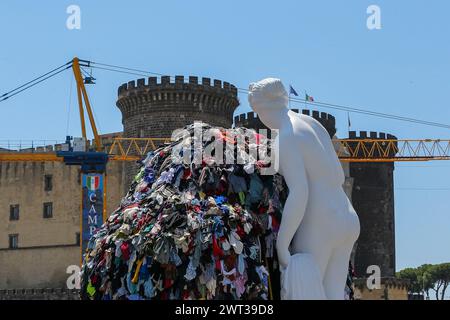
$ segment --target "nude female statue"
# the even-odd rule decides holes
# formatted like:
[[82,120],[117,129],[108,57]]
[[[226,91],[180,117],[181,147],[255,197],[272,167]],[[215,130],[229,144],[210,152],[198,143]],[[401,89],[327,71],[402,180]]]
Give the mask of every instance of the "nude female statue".
[[279,168],[289,188],[289,194],[285,206],[277,240],[277,252],[282,271],[282,285],[285,289],[282,299],[344,299],[344,292],[348,269],[348,263],[353,246],[359,234],[360,228],[358,217],[342,187],[345,179],[344,173],[328,133],[320,123],[311,117],[288,110],[288,95],[280,79],[269,78],[250,85],[249,91],[249,103],[265,125],[271,129],[279,129],[278,141],[279,147]]

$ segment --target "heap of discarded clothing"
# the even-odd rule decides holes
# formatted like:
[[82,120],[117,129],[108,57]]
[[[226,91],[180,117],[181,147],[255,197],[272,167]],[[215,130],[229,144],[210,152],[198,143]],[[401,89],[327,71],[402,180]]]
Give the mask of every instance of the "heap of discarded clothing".
[[[210,159],[203,158],[200,165],[175,162],[173,154],[181,145],[186,146],[186,138],[181,138],[152,151],[141,163],[141,167],[128,192],[118,207],[90,240],[84,259],[81,275],[81,298],[86,299],[126,299],[130,300],[153,299],[165,300],[170,299],[271,299],[280,291],[276,287],[279,276],[269,276],[278,269],[275,248],[275,241],[281,218],[282,208],[288,193],[284,180],[278,175],[261,175],[261,169],[268,163],[238,164],[219,164]],[[243,128],[231,129],[235,135],[257,135],[255,131]],[[194,125],[185,128],[190,134],[194,134]],[[204,150],[213,139],[201,142]],[[219,129],[225,138],[231,130]],[[188,145],[194,148],[191,135]],[[210,129],[205,124],[201,130]]]
[[349,260],[348,272],[346,281],[345,292],[345,300],[354,300],[354,283],[355,273],[352,262],[350,261]]

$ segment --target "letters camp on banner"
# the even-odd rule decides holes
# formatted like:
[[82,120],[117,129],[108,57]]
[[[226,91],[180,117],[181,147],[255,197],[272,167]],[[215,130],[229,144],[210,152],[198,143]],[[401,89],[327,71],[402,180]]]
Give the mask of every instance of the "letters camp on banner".
[[82,242],[81,240],[83,254],[85,252],[90,238],[103,223],[103,205],[104,201],[103,196],[104,182],[104,178],[102,174],[96,174],[91,173],[87,174],[83,174],[82,181]]

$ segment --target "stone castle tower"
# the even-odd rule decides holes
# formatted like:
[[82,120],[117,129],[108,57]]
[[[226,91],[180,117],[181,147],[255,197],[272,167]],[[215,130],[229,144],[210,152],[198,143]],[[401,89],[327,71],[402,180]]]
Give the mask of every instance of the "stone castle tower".
[[[367,267],[371,265],[379,265],[382,277],[395,277],[395,239],[394,206],[394,162],[354,162],[350,164],[350,174],[353,179],[352,203],[360,218],[361,230],[357,245],[355,260],[355,271],[358,276],[362,277],[366,275]],[[355,131],[349,131],[349,139],[397,139],[394,135],[382,133],[361,131],[358,136]],[[391,151],[390,156],[395,156]]]
[[122,111],[122,121],[124,128],[124,137],[170,137],[174,129],[181,128],[196,121],[202,121],[215,126],[230,127],[233,119],[233,112],[239,104],[237,97],[237,88],[229,83],[218,80],[211,82],[211,78],[203,78],[200,83],[198,77],[190,76],[187,83],[183,76],[176,76],[173,83],[169,76],[162,76],[159,83],[157,77],[149,77],[147,85],[144,79],[129,82],[119,87],[118,94],[117,107]]
[[[123,137],[137,137],[170,138],[173,131],[200,120],[211,125],[227,128],[231,127],[233,120],[233,113],[239,104],[236,87],[225,81],[202,78],[200,83],[198,76],[190,76],[186,82],[184,76],[175,76],[172,82],[170,76],[163,76],[159,79],[155,77],[149,77],[147,84],[143,78],[126,83],[118,87],[118,99],[116,104],[122,113]],[[126,164],[127,186],[135,174],[137,166],[133,164]]]
[[[311,112],[307,109],[303,109],[301,114],[307,115],[312,117],[318,121],[323,125],[332,138],[336,132],[335,121],[335,117],[327,113],[323,112],[315,111],[315,110]],[[249,112],[246,114],[242,114],[234,118],[235,126],[240,127],[252,128],[257,130],[260,129],[268,129],[261,121],[257,115],[253,112]],[[299,114],[299,109],[290,109],[295,112]]]

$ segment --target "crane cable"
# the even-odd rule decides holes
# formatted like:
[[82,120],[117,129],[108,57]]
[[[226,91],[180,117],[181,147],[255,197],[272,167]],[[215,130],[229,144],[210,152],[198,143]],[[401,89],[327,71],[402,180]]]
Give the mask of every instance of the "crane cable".
[[70,135],[69,134],[70,119],[71,113],[72,95],[73,82],[74,78],[72,76],[70,82],[69,95],[68,112],[67,116],[66,131],[66,136]]
[[144,70],[137,69],[126,67],[118,66],[96,62],[91,62],[91,67],[93,63],[94,64],[105,67],[109,67],[121,69],[125,70],[138,72],[148,74],[160,76],[164,76],[164,74],[153,72],[148,71]]
[[[364,109],[316,101],[306,101],[305,99],[295,98],[290,98],[290,101],[296,103],[305,103],[309,105],[354,113],[356,113],[383,118],[431,126],[450,129],[450,125],[441,123],[428,121],[407,117],[372,111]],[[0,102],[4,101],[58,74],[71,67],[72,67],[72,60],[63,65],[52,70],[0,96]],[[90,67],[108,71],[141,76],[146,76],[150,75],[163,76],[163,74],[149,71],[115,65],[96,62],[90,62]],[[238,88],[239,93],[248,94],[248,89]]]
[[[290,97],[290,101],[296,103],[306,103],[309,105],[325,108],[367,115],[377,117],[413,123],[443,128],[450,129],[450,124],[447,124],[429,121],[422,120],[414,118],[395,115],[391,114],[372,111],[359,108],[350,107],[342,105],[328,103],[316,101],[312,102],[304,99]],[[93,68],[127,74],[141,76],[146,76],[150,75],[163,76],[163,74],[154,72],[137,69],[114,65],[95,62],[91,62],[91,67]],[[243,88],[237,87],[238,91],[244,94],[248,94],[248,90]],[[172,80],[175,77],[171,76]]]
[[[324,108],[328,108],[337,110],[350,112],[354,113],[358,113],[371,116],[379,117],[396,120],[414,123],[450,129],[450,125],[434,122],[428,121],[407,117],[378,112],[356,108],[339,105],[321,102],[306,102],[309,104],[315,106],[319,106]],[[302,99],[294,98],[290,98],[291,101],[301,103],[305,103],[306,101]]]
[[51,70],[40,76],[23,84],[22,85],[11,90],[5,93],[0,96],[0,102],[1,102],[22,92],[48,79],[55,76],[71,67],[71,61],[68,62],[56,68]]

